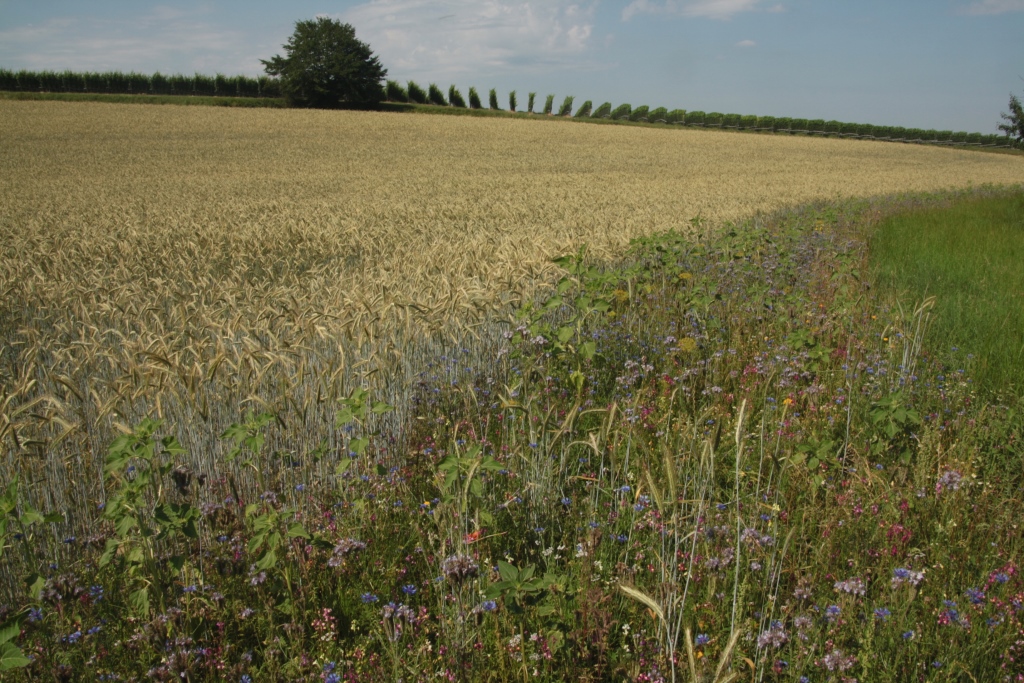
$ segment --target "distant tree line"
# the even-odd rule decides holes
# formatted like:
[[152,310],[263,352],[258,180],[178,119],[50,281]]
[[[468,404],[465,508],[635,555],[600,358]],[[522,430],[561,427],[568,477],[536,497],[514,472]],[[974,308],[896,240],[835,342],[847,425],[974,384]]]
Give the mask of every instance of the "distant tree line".
[[[932,130],[798,118],[746,115],[647,107],[622,104],[613,108],[609,101],[595,107],[589,99],[573,112],[574,97],[568,95],[556,112],[558,116],[585,119],[604,119],[699,127],[938,144],[998,147],[1024,147],[1024,124],[1020,123],[1020,101],[1011,97],[1010,114],[1003,114],[1009,125],[1000,125],[1004,135]],[[148,74],[115,71],[93,72],[9,70],[0,68],[0,91],[23,92],[88,93],[277,98],[284,96],[279,78],[269,76],[183,75]],[[454,84],[448,88],[447,95],[433,82],[425,89],[410,80],[405,86],[388,79],[383,90],[385,101],[478,109],[485,107],[475,88],[469,88],[468,104]],[[497,90],[488,91],[488,109],[501,111]],[[555,115],[554,95],[547,95],[542,114]],[[526,113],[534,113],[536,93],[529,93]],[[516,92],[509,93],[509,111],[517,111]]]
[[268,97],[277,98],[282,96],[279,80],[268,76],[259,77],[214,75],[166,75],[158,72],[151,75],[133,72],[110,71],[106,72],[38,71],[0,69],[0,91],[25,92],[90,93],[246,97]]
[[[698,127],[883,140],[916,143],[1002,147],[1019,146],[1019,142],[1006,135],[933,130],[841,122],[830,120],[732,114],[639,106],[634,109],[629,103],[613,107],[609,101],[594,107],[593,102],[587,99],[573,114],[573,96],[567,96],[557,111],[557,116],[584,119],[598,119],[669,124]],[[384,88],[387,101],[467,108],[466,103],[458,89],[453,85],[449,87],[447,102],[436,84],[429,84],[429,95],[413,80],[404,85],[390,79]],[[469,109],[484,109],[475,88],[470,88]],[[546,97],[542,114],[554,115],[554,94]],[[489,109],[500,110],[496,89],[489,91]],[[509,94],[509,111],[516,112],[516,96],[514,91]],[[526,113],[534,113],[535,93],[530,93]]]

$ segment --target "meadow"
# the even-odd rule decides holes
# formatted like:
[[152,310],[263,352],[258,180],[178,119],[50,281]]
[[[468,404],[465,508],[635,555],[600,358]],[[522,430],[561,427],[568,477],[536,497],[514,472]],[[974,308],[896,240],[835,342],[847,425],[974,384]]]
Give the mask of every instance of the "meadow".
[[[1004,503],[1020,489],[1012,408],[979,400],[968,374],[952,374],[923,341],[928,307],[895,308],[866,288],[867,231],[879,218],[922,204],[940,207],[956,199],[953,187],[1024,183],[1024,165],[1018,157],[857,141],[380,113],[213,109],[3,101],[0,308],[0,426],[4,603],[0,658],[33,657],[28,672],[42,679],[313,680],[562,680],[569,665],[591,680],[801,680],[860,676],[865,680],[1021,674],[1017,513]],[[914,193],[875,202],[851,198]]]

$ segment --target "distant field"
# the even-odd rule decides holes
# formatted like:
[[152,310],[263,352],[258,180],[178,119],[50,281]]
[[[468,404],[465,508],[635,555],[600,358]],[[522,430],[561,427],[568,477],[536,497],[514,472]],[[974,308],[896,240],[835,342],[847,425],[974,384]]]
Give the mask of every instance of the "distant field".
[[[329,426],[335,400],[369,375],[408,372],[447,349],[439,332],[486,333],[474,326],[506,302],[528,295],[554,272],[549,259],[588,243],[594,256],[614,256],[635,237],[688,226],[699,215],[712,225],[817,199],[1024,182],[1024,158],[872,142],[607,126],[573,126],[521,120],[342,112],[4,101],[0,102],[0,198],[0,456],[9,466],[23,453],[47,454],[47,459],[18,461],[67,479],[47,492],[54,504],[87,499],[96,480],[92,455],[103,452],[116,426],[153,411],[179,426],[190,453],[220,452],[211,439],[247,405],[288,414],[294,441],[275,445],[284,451],[303,452],[332,437]],[[397,383],[384,398],[400,406],[406,395]]]

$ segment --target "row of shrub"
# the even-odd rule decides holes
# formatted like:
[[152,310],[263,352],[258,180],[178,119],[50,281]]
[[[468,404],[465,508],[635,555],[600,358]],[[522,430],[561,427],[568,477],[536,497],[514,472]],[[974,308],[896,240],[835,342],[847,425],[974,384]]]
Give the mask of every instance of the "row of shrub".
[[190,76],[181,74],[167,75],[158,72],[150,75],[141,73],[113,71],[104,72],[36,71],[0,69],[0,91],[28,92],[135,94],[202,96],[257,97],[281,97],[278,80],[267,76],[257,77],[195,74]]
[[[613,108],[610,102],[603,103],[595,108],[591,99],[586,101],[572,114],[574,98],[567,95],[556,115],[565,117],[622,120],[742,130],[849,137],[911,142],[991,146],[1014,146],[1014,140],[1003,135],[931,130],[797,118],[731,114],[675,109],[671,111],[664,107],[652,109],[647,106],[632,107],[626,103]],[[425,90],[412,80],[404,87],[396,81],[387,81],[386,94],[388,101],[460,107],[466,108],[467,104],[459,90],[453,85],[449,87],[447,98],[441,89],[433,83]],[[477,90],[470,87],[468,109],[484,109],[483,104]],[[496,89],[490,89],[488,96],[488,109],[501,110]],[[554,115],[554,95],[548,95],[540,114]],[[509,93],[508,111],[517,112],[517,92]],[[536,93],[529,93],[526,112],[534,113]]]

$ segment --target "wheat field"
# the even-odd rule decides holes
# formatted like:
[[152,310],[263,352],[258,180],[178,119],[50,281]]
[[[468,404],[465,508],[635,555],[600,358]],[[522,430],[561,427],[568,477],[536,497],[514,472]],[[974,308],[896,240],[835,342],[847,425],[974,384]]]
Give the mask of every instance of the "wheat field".
[[0,484],[20,473],[39,506],[48,509],[93,509],[102,497],[102,454],[117,431],[150,414],[170,423],[200,472],[224,452],[218,435],[247,408],[277,413],[280,427],[269,445],[299,459],[340,447],[332,422],[337,399],[363,384],[400,408],[387,419],[401,421],[416,373],[440,359],[485,367],[503,329],[493,322],[556,274],[549,259],[588,244],[593,257],[614,257],[635,237],[669,229],[686,230],[697,215],[714,225],[813,200],[1024,182],[1024,157],[885,143],[504,119],[345,112],[2,101],[0,110],[0,343]]

